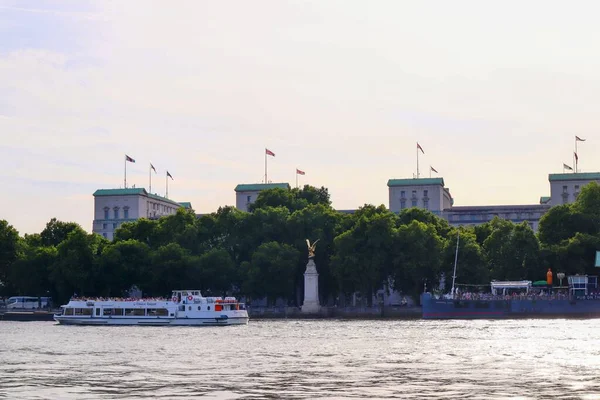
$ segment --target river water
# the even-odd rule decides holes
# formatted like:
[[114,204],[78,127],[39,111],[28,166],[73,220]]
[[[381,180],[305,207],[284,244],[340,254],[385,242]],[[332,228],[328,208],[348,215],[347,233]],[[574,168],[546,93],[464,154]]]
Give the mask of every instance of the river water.
[[600,320],[407,321],[269,320],[252,320],[248,326],[230,327],[92,327],[62,326],[49,322],[0,322],[0,399],[139,399],[150,398],[187,399],[192,398],[227,399],[287,398],[292,399],[383,398],[446,399],[455,398],[508,399],[540,399],[547,398],[600,399]]

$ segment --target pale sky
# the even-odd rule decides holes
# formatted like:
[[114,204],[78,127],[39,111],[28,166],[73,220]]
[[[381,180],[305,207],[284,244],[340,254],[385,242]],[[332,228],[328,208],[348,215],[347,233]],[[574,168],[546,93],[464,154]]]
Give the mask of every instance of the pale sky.
[[600,3],[592,1],[326,1],[42,1],[0,1],[0,219],[6,219],[23,234],[39,232],[52,217],[77,222],[91,232],[94,190],[123,187],[124,153],[137,160],[128,166],[128,184],[148,188],[148,162],[159,170],[153,178],[153,192],[165,195],[165,169],[176,179],[168,183],[170,199],[191,202],[198,213],[214,212],[221,205],[235,205],[235,185],[262,181],[265,146],[277,154],[269,160],[269,181],[295,183],[295,167],[307,172],[299,182],[328,187],[335,209],[352,209],[368,203],[388,205],[387,179],[412,177],[416,169],[416,141],[426,150],[420,158],[421,175],[428,178],[430,165],[439,171],[458,205],[537,204],[541,195],[549,195],[548,173],[561,173],[563,163],[572,164],[575,134],[588,140],[579,144],[580,168],[583,172],[600,171],[598,134],[600,98]]

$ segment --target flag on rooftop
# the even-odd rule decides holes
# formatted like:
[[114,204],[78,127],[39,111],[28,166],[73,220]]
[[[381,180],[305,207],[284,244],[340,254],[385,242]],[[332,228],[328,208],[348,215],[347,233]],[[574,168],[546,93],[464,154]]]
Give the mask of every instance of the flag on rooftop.
[[305,175],[305,172],[298,169],[296,169],[296,173],[300,175]]
[[129,162],[135,163],[135,160],[127,155],[125,155],[125,160]]
[[268,155],[275,157],[275,153],[266,148],[265,149],[265,154]]
[[421,150],[421,151],[424,155],[424,151],[423,149],[417,141],[417,149]]
[[584,141],[587,139],[582,139],[577,136],[574,137],[576,137],[576,141]]
[[434,173],[438,173],[438,171],[434,168],[431,166],[430,167],[431,171],[436,172]]
[[150,163],[150,167],[153,171],[154,169],[155,174],[157,172],[155,168],[152,164],[153,163]]
[[563,167],[564,169],[573,170],[573,168],[568,165],[564,163],[563,162]]
[[167,171],[166,173],[167,177],[169,177],[173,180],[174,180],[171,174]]
[[578,161],[578,156],[576,152],[574,152],[574,156],[576,161]]

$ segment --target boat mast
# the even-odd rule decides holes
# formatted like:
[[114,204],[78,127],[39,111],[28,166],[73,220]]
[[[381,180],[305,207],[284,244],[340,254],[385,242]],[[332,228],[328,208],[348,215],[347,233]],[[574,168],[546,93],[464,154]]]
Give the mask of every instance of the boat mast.
[[455,256],[454,270],[453,274],[452,285],[451,294],[452,292],[452,299],[454,299],[455,293],[455,282],[456,274],[457,260],[459,244],[459,232],[457,229],[457,240]]

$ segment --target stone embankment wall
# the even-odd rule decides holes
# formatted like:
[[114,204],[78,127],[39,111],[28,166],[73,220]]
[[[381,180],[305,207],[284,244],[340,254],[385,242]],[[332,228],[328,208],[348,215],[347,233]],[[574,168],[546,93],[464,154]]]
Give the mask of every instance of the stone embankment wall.
[[322,307],[320,313],[316,314],[306,314],[302,313],[300,308],[294,307],[248,307],[248,310],[250,318],[266,318],[329,318],[352,319],[420,319],[422,315],[421,307],[399,307],[386,306],[382,307]]

